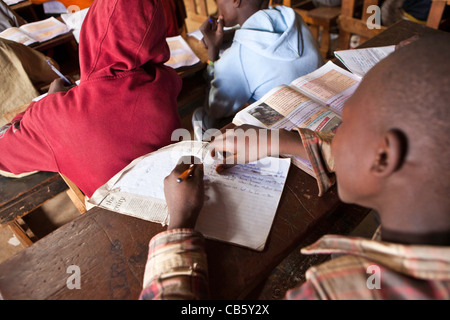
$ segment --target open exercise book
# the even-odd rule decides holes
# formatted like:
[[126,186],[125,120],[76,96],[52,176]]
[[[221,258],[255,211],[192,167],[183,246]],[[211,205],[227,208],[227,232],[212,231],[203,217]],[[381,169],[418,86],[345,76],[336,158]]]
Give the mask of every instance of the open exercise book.
[[393,52],[395,51],[395,45],[379,47],[357,49],[336,51],[334,53],[337,58],[354,74],[363,77],[373,66]]
[[199,216],[195,229],[202,233],[205,237],[232,243],[259,251],[263,250],[275,216],[290,166],[290,159],[266,158],[257,162],[236,166],[221,174],[216,173],[215,169],[218,159],[213,159],[207,149],[208,143],[196,141],[184,141],[163,148],[155,152],[136,159],[95,192],[88,202],[93,204],[117,212],[146,220],[163,224],[168,224],[169,220],[164,194],[164,178],[170,174],[182,156],[193,155],[201,159],[204,165],[205,199],[204,206]]
[[[341,122],[342,109],[346,101],[354,92],[359,84],[361,78],[337,66],[330,61],[323,66],[311,73],[298,78],[288,85],[277,86],[259,100],[237,113],[233,120],[235,125],[249,124],[264,128],[291,130],[298,127],[319,131],[335,132]],[[298,167],[315,178],[315,176],[309,160],[291,156],[292,162]]]
[[0,37],[27,45],[27,46],[38,42],[43,42],[49,40],[58,36],[66,33],[70,31],[66,24],[63,23],[53,17],[46,19],[41,21],[30,23],[23,25],[18,28],[14,27],[9,28],[0,33]]

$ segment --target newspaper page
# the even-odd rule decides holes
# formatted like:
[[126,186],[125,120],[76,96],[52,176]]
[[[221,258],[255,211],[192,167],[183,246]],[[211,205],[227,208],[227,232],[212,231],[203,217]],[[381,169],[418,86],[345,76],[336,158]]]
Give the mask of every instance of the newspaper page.
[[[360,82],[360,78],[335,65],[331,61],[315,71],[295,80],[288,86],[284,85],[276,87],[270,91],[261,99],[237,113],[233,120],[234,125],[249,124],[268,129],[282,129],[291,130],[295,128],[307,128],[314,131],[335,132],[342,122],[341,116],[344,103],[354,92]],[[288,156],[296,166],[312,176],[315,177],[310,161],[298,157]]]
[[202,160],[204,166],[205,202],[196,224],[195,229],[202,233],[205,237],[227,242],[257,250],[263,250],[274,219],[288,173],[290,164],[290,159],[268,158],[252,163],[236,166],[221,174],[216,173],[215,168],[220,159],[213,159],[208,151],[208,143],[196,141],[185,141],[164,148],[135,160],[94,193],[88,202],[113,211],[150,221],[167,224],[169,220],[164,194],[164,178],[169,175],[181,157],[187,155],[193,155]]
[[334,132],[341,122],[340,116],[328,109],[288,86],[279,86],[272,90],[261,99],[240,112],[232,122],[238,125],[244,123],[251,124],[272,129],[279,129],[283,128],[289,130],[297,127],[308,128],[312,130],[321,130],[329,132]]
[[183,36],[177,36],[175,37],[170,37],[166,38],[170,51],[170,59],[165,64],[175,69],[186,66],[191,66],[201,61],[200,60],[182,37]]
[[380,61],[395,51],[395,44],[390,46],[358,49],[335,51],[334,53],[337,58],[354,74],[360,77],[364,77],[367,72],[375,65]]
[[337,66],[329,60],[324,66],[309,74],[301,77],[293,81],[291,85],[312,99],[328,107],[341,116],[343,107],[346,101],[354,92],[357,88],[361,80],[361,78]]

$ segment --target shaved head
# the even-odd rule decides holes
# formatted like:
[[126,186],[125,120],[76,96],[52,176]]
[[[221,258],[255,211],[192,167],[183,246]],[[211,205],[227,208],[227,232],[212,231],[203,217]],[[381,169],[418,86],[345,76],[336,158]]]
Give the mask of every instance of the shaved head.
[[426,36],[406,46],[399,49],[374,67],[365,77],[356,93],[360,97],[369,105],[368,111],[373,115],[374,123],[374,129],[380,132],[388,130],[398,130],[404,134],[407,141],[406,157],[414,158],[415,162],[420,156],[430,168],[432,175],[439,174],[447,190],[450,179],[449,161],[450,153],[450,34]]

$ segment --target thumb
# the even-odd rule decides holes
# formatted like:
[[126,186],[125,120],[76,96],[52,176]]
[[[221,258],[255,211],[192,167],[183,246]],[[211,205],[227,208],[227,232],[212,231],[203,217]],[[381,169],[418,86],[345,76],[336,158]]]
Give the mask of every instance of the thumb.
[[224,25],[224,19],[222,15],[221,15],[218,17],[217,30],[216,32],[221,33],[223,33]]

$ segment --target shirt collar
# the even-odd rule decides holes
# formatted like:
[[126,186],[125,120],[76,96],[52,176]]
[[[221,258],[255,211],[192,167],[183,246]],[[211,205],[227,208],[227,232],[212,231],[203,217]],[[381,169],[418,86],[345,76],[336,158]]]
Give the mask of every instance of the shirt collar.
[[326,235],[313,244],[301,250],[302,254],[343,254],[360,256],[400,273],[421,279],[432,280],[450,280],[450,247],[442,246],[412,245],[407,245],[376,241],[360,238],[356,238],[333,235]]

